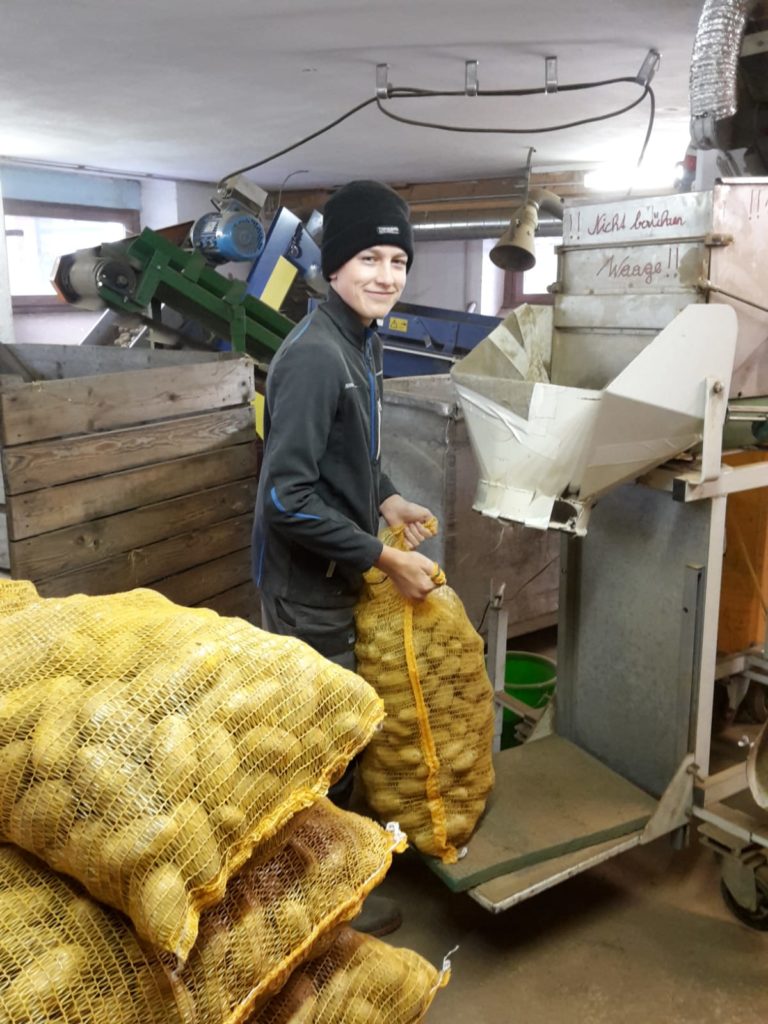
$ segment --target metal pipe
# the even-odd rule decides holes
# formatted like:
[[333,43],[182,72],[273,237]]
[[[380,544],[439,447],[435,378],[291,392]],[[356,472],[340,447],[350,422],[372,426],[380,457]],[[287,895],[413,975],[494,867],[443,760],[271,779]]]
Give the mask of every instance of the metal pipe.
[[691,139],[699,149],[721,148],[717,143],[717,122],[733,116],[737,109],[737,73],[740,50],[748,16],[757,0],[705,0],[693,47],[690,74]]
[[[487,239],[497,238],[508,228],[513,211],[508,207],[477,211],[476,213],[440,211],[414,212],[410,217],[415,241]],[[556,237],[562,235],[562,221],[554,217],[540,217],[537,234],[541,236]]]

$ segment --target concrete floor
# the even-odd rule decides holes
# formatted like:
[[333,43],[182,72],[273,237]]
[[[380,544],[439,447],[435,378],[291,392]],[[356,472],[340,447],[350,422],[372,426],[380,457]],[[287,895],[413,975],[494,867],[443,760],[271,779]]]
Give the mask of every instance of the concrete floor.
[[394,945],[409,946],[436,963],[456,944],[451,984],[439,994],[427,1017],[428,1024],[639,1024],[764,1024],[768,1017],[768,935],[747,928],[730,916],[719,895],[719,872],[712,853],[697,845],[681,852],[673,852],[666,839],[628,853],[493,917],[467,896],[449,892],[414,853],[398,857],[381,891],[396,898],[404,911],[404,925],[390,939]]
[[[380,891],[397,899],[404,913],[404,925],[390,937],[391,944],[411,947],[438,965],[447,951],[456,946],[451,984],[440,992],[426,1019],[429,1024],[686,1024],[764,1024],[768,1019],[768,933],[751,930],[736,920],[726,908],[719,893],[720,871],[712,853],[694,841],[686,850],[674,851],[666,838],[624,854],[498,915],[491,915],[465,894],[452,894],[412,850],[398,857]],[[527,648],[550,654],[547,635],[535,637]]]

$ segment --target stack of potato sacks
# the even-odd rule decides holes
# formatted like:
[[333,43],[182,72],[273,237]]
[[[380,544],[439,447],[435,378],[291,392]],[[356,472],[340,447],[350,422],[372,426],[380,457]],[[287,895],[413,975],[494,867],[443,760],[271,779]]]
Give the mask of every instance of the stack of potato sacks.
[[150,590],[110,596],[42,600],[28,582],[0,581],[0,1024],[77,1021],[92,1024],[268,1024],[409,1024],[420,1019],[446,977],[416,955],[357,935],[345,926],[386,872],[403,834],[333,807],[323,796],[354,755],[366,745],[384,716],[381,701],[361,678],[327,661],[297,640],[265,634],[239,619],[225,619],[208,610],[180,608]]

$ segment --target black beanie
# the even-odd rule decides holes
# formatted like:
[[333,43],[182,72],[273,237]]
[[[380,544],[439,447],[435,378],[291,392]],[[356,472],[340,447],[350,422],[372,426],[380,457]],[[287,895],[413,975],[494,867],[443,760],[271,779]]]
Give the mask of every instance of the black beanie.
[[344,185],[327,200],[323,214],[323,234],[321,248],[322,272],[326,279],[358,253],[373,246],[390,245],[399,247],[408,255],[407,268],[411,267],[413,260],[413,237],[409,219],[409,208],[405,201],[384,183],[371,180],[357,180]]

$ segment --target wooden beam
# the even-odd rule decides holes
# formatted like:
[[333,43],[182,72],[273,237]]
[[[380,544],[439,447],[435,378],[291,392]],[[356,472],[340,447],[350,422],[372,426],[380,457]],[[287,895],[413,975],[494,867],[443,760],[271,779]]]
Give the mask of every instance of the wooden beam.
[[[66,596],[77,593],[93,595],[115,593],[140,587],[151,586],[175,600],[164,586],[173,589],[168,582],[196,567],[203,569],[209,563],[237,553],[235,561],[244,563],[240,578],[231,583],[227,580],[207,591],[199,581],[193,598],[177,603],[194,603],[202,600],[211,593],[217,593],[236,583],[241,583],[250,577],[249,545],[253,515],[248,514],[189,533],[168,538],[162,541],[126,552],[86,568],[46,579],[37,584],[38,592],[43,596]],[[218,575],[201,571],[200,581]],[[154,585],[160,580],[162,585]]]
[[258,470],[258,447],[255,439],[248,443],[129,470],[17,495],[7,505],[9,537],[15,541],[108,516],[237,480],[254,477]]
[[150,371],[134,371],[52,381],[42,381],[0,393],[0,422],[2,429],[2,443],[9,446],[52,438],[114,429],[247,403],[254,396],[253,371],[248,359],[161,368]]
[[250,406],[245,405],[147,425],[63,439],[57,438],[0,450],[7,493],[17,494],[138,467],[244,443],[255,438],[253,412]]
[[184,495],[129,511],[93,520],[18,541],[8,542],[6,536],[5,557],[11,561],[2,562],[4,518],[0,519],[0,565],[10,566],[15,577],[37,581],[90,565],[175,535],[198,531],[214,523],[251,513],[254,507],[257,482],[253,477]]
[[[516,204],[525,189],[525,171],[521,168],[519,173],[503,178],[459,180],[423,183],[395,184],[394,188],[411,206],[414,212],[421,209],[479,209],[503,206],[507,202],[511,206]],[[534,172],[531,177],[531,187],[547,188],[564,198],[580,198],[588,194],[584,186],[584,172],[580,170],[564,170],[556,172]],[[298,215],[305,217],[314,209],[321,210],[334,189],[283,191],[281,202]]]

